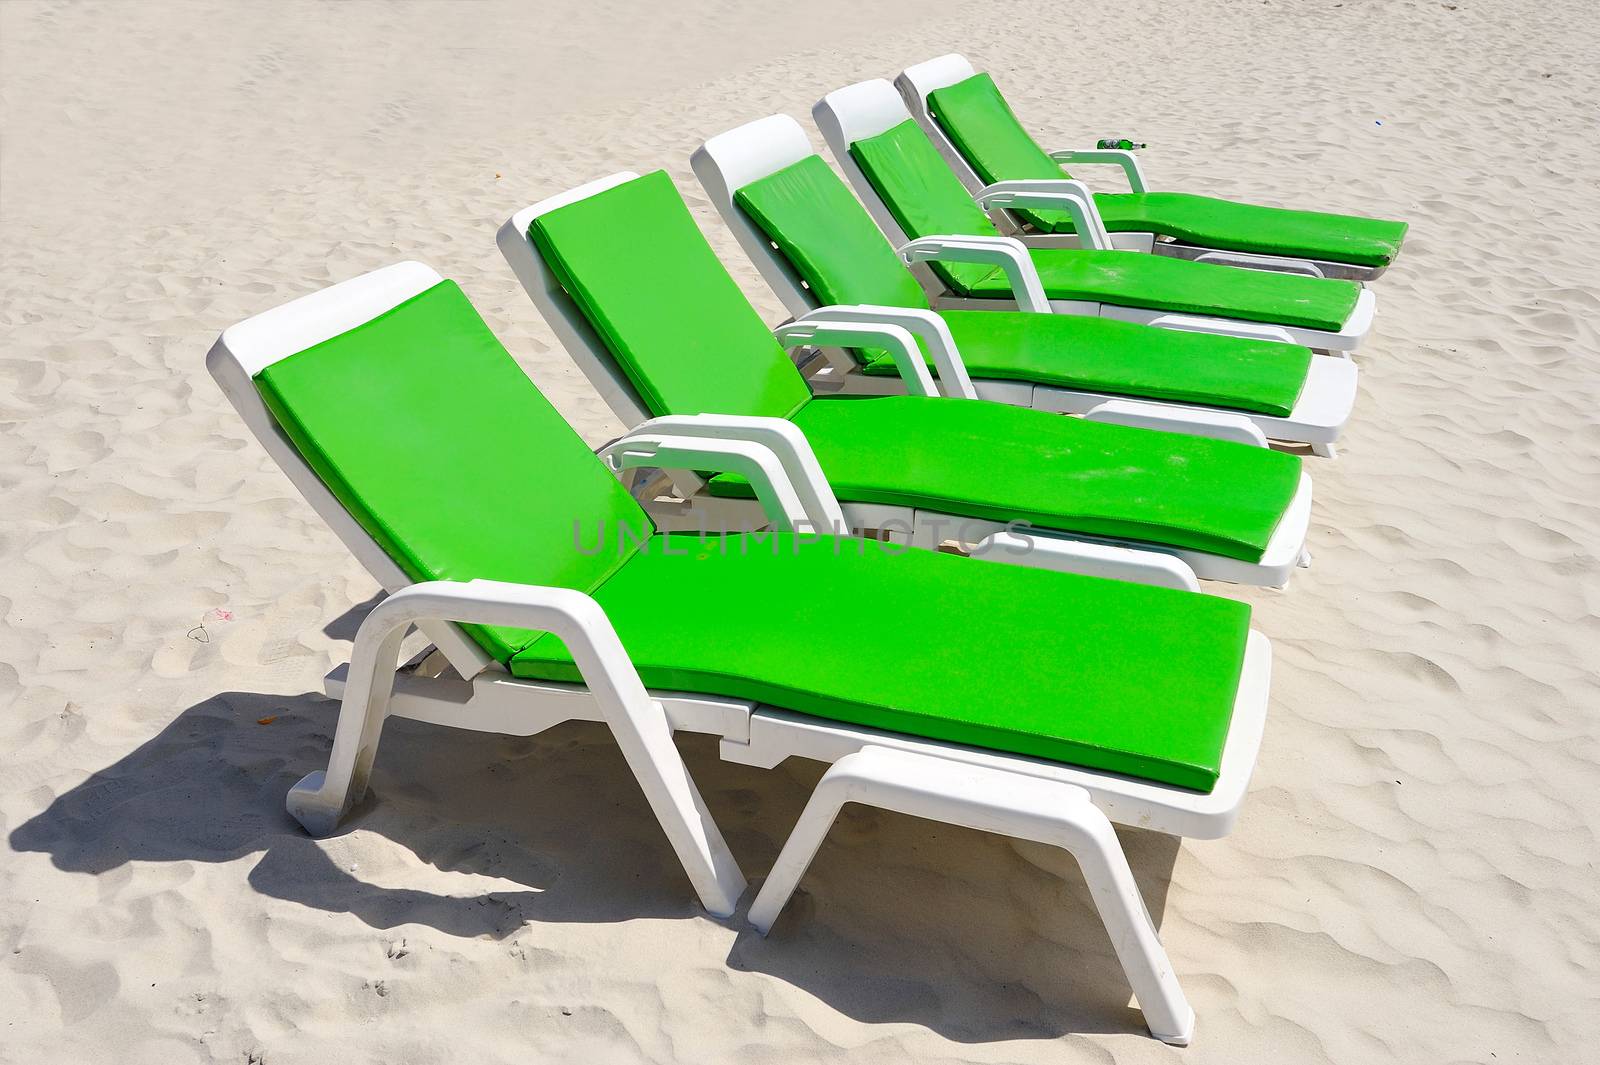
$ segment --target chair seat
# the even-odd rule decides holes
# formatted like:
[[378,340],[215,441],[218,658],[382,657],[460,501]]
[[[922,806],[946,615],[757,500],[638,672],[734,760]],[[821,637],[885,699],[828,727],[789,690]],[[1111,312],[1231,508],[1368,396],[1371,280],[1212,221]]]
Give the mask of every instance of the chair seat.
[[[1372,267],[1387,267],[1398,254],[1409,226],[1403,222],[1356,216],[1268,207],[1185,193],[1139,193],[1097,194],[1094,200],[1109,231],[1151,232],[1201,246],[1247,253],[1295,257]],[[1051,232],[1072,232],[1071,219],[1063,215],[1049,218]],[[1054,212],[1036,212],[1048,217]]]
[[[1049,299],[1090,301],[1174,313],[1205,315],[1334,332],[1340,331],[1353,312],[1362,289],[1354,282],[1250,270],[1128,251],[1067,248],[1035,248],[1030,252],[1045,292]],[[1005,273],[997,267],[963,264],[948,271],[957,294],[981,298],[1011,297],[1013,291]]]
[[[594,591],[647,686],[752,700],[836,721],[1053,760],[1203,791],[1215,785],[1242,667],[1249,617],[1248,606],[1216,597],[983,562],[867,541],[768,534],[710,538],[684,534],[651,539]],[[560,640],[547,634],[516,655],[510,666],[519,677],[564,681],[580,679]]]
[[[1252,562],[1258,561],[1298,487],[1302,461],[1296,456],[1237,443],[1094,422],[1003,404],[929,397],[826,397],[809,402],[792,418],[806,436],[840,501],[908,506],[1001,523],[1017,521],[1048,529],[1197,550]],[[743,479],[721,474],[709,483],[714,495],[748,496],[751,488]]]
[[[1139,398],[1208,405],[1284,418],[1292,411],[1306,381],[1312,353],[1302,346],[1148,327],[1110,319],[1020,312],[947,310],[942,313],[971,376],[978,379],[1012,380]],[[898,375],[892,356],[880,354],[863,368],[872,375]]]

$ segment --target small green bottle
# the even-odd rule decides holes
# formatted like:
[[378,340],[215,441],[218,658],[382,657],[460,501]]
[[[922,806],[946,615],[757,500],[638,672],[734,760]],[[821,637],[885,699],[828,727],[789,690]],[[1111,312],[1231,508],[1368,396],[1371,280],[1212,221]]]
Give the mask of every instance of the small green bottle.
[[1115,149],[1128,151],[1146,148],[1147,144],[1134,142],[1126,138],[1116,137],[1098,139],[1096,149]]

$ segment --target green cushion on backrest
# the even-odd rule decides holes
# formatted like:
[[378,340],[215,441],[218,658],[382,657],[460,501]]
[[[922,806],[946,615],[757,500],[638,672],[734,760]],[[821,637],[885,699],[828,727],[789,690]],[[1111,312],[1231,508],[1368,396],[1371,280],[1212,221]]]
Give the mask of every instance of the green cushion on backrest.
[[[849,152],[909,239],[939,235],[998,235],[998,230],[938,153],[937,148],[911,118],[881,134],[851,143]],[[966,290],[996,268],[981,264],[931,262],[930,266],[943,282],[954,290]]]
[[[1059,164],[1052,160],[1018,121],[988,73],[981,73],[928,94],[927,103],[931,115],[985,185],[1004,180],[1039,179],[1061,180],[1068,176]],[[1070,216],[1062,210],[1016,210],[1024,220],[1049,231],[1062,219],[1070,223]]]
[[988,73],[980,73],[962,81],[931,92],[926,99],[930,113],[985,184],[1016,179],[1059,179],[1068,176],[1033,139],[1019,122]]
[[926,309],[930,306],[919,284],[864,208],[820,157],[814,154],[740,188],[733,199],[796,270],[821,304],[870,304]]
[[808,401],[810,393],[797,369],[713,252],[666,173],[660,170],[541,215],[530,226],[529,237],[624,371],[653,415],[715,413],[785,417]]
[[[254,378],[268,408],[313,472],[412,581],[489,579],[592,590],[632,552],[619,550],[584,555],[576,544],[594,543],[599,522],[614,535],[619,523],[643,534],[654,528],[637,504],[513,361],[454,282],[444,281],[364,324],[270,365]],[[464,626],[488,654],[504,662],[535,635],[508,628]]]

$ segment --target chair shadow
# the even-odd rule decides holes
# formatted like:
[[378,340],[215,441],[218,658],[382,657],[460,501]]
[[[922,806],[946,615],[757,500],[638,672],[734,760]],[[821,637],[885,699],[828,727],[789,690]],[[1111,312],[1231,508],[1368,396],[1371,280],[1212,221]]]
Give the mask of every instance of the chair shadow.
[[[57,869],[100,875],[129,862],[225,862],[260,854],[247,880],[262,895],[329,912],[350,913],[377,930],[418,922],[453,936],[504,939],[530,922],[617,922],[637,918],[708,919],[605,726],[575,721],[525,739],[444,729],[395,718],[386,725],[369,795],[340,828],[381,834],[434,868],[495,878],[506,885],[456,895],[372,886],[373,869],[343,867],[350,849],[311,840],[284,810],[283,795],[302,774],[325,765],[338,705],[315,692],[292,697],[227,691],[190,706],[143,746],[58,797],[8,837],[14,850],[47,853]],[[1145,1029],[1075,863],[1066,854],[880,811],[851,808],[838,821],[769,939],[758,936],[737,915],[727,965],[789,982],[851,1018],[870,1023],[914,1023],[962,1043]],[[683,734],[678,746],[742,865],[756,880],[742,902],[747,906],[823,769],[796,760],[769,772],[721,761],[713,737]],[[1179,843],[1173,837],[1119,829],[1149,910],[1159,924]],[[405,871],[391,865],[381,879],[404,883]]]
[[364,601],[354,605],[324,626],[323,633],[331,639],[347,642],[353,642],[361,623],[372,610],[387,597],[387,593],[381,589]]
[[359,829],[383,835],[438,869],[498,878],[508,884],[468,897],[373,887],[358,869],[341,868],[329,854],[347,852],[312,840],[284,810],[284,795],[305,772],[325,765],[338,705],[315,692],[293,697],[227,691],[190,706],[144,745],[55,798],[43,812],[15,827],[8,839],[14,850],[47,853],[58,870],[100,874],[130,862],[225,862],[260,854],[248,881],[260,893],[320,910],[351,913],[376,929],[419,922],[458,936],[511,936],[525,921],[612,922],[641,917],[693,917],[703,912],[618,750],[603,727],[573,723],[534,737],[516,738],[436,728],[401,719],[387,722],[368,797],[347,819],[337,835]]

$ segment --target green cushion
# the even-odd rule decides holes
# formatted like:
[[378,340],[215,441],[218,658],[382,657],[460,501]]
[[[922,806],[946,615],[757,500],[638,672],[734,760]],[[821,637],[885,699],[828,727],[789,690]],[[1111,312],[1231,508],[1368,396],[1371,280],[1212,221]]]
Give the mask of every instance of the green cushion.
[[[1004,311],[941,311],[970,374],[976,379],[1013,380],[1142,398],[1195,403],[1282,417],[1291,412],[1304,384],[1312,353],[1302,346],[1161,329],[1103,318]],[[886,353],[863,367],[869,375],[898,375],[892,360]]]
[[[852,143],[848,151],[908,239],[939,235],[999,235],[991,219],[980,209],[928,137],[910,118],[884,133]],[[959,292],[985,278],[994,268],[982,264],[933,262],[928,265],[947,287]]]
[[[1096,202],[1108,231],[1152,232],[1205,247],[1249,253],[1287,256],[1372,267],[1388,266],[1398,254],[1408,229],[1407,223],[1367,217],[1274,208],[1182,193],[1096,194]],[[1070,219],[1064,228],[1070,232]]]
[[[819,156],[812,155],[739,189],[734,200],[787,261],[812,294],[814,305],[880,305],[924,309],[930,307],[923,289],[857,199]],[[864,367],[893,360],[885,350],[872,348],[846,350]]]
[[929,305],[920,285],[860,203],[820,157],[814,154],[739,189],[733,199],[766,237],[775,244],[811,290],[818,305],[871,304],[926,309]]
[[[1146,328],[1117,321],[1071,316],[959,311],[944,313],[970,371],[977,377],[1029,381],[1133,396],[1203,403],[1281,416],[1290,412],[1303,384],[1311,353],[1300,347]],[[734,199],[793,266],[820,304],[877,304],[927,309],[922,289],[843,182],[818,156],[810,156],[740,189]],[[899,375],[891,357],[877,348],[860,353],[868,374]]]
[[[489,579],[590,590],[623,560],[623,554],[582,553],[574,547],[580,527],[592,535],[597,525],[652,531],[650,520],[508,355],[454,282],[445,280],[377,318],[269,366],[254,379],[268,409],[308,464],[346,509],[411,580]],[[485,652],[504,662],[534,635],[515,628],[466,626]]]
[[[1043,758],[1203,791],[1214,787],[1236,696],[1248,629],[1249,607],[1222,598],[1054,573],[866,542],[780,536],[731,537],[722,542],[681,535],[653,540],[595,591],[646,685],[752,700],[837,721]],[[546,636],[517,655],[511,666],[517,676],[563,681],[580,679],[558,639]],[[875,624],[888,640],[829,639],[846,631],[840,604],[868,604]]]
[[[1096,194],[1096,202],[1108,231],[1150,232],[1208,247],[1251,253],[1301,257],[1373,267],[1386,266],[1397,256],[1407,230],[1406,223],[1365,217],[1272,208],[1189,194],[1161,193]],[[1020,124],[988,73],[981,73],[928,94],[928,110],[985,185],[1003,180],[1058,179],[1067,176]],[[1024,221],[1045,232],[1073,232],[1070,216],[1062,210],[1032,209],[1016,211]]]
[[[1070,176],[1024,129],[988,74],[983,72],[928,94],[927,103],[931,116],[985,185],[1004,180],[1040,179],[1060,180]],[[1016,208],[1010,211],[1025,223],[1045,232],[1073,232],[1069,215],[1059,210]]]
[[809,392],[799,372],[713,252],[666,173],[659,170],[542,215],[530,226],[530,239],[616,359],[653,415],[715,413],[785,417],[808,400]]
[[[1092,422],[1004,404],[930,397],[818,398],[801,409],[793,419],[805,434],[839,500],[918,507],[995,522],[1023,521],[1043,528],[1199,550],[1248,561],[1258,561],[1299,485],[1301,461],[1297,456],[1226,441]],[[748,482],[724,474],[711,480],[713,494],[749,495]]]
[[[1029,250],[1046,294],[1050,299],[1091,301],[1167,312],[1205,315],[1336,332],[1342,328],[1354,309],[1362,288],[1355,282],[1236,268],[1129,251],[1045,248]],[[976,298],[1003,298],[1012,296],[1012,287],[1003,272],[998,267],[956,292]]]
[[[1202,314],[1330,331],[1340,330],[1354,308],[1361,291],[1357,283],[1239,269],[1132,252],[1072,249],[1034,249],[1031,253],[1049,299],[1092,301],[1168,312]],[[849,150],[900,226],[911,237],[947,234],[997,235],[992,222],[975,203],[923,131],[910,119],[882,134],[853,143]],[[1002,269],[984,264],[929,264],[954,294],[979,298],[1010,297],[1012,288]]]
[[[962,81],[928,93],[927,104],[930,115],[985,185],[1004,180],[1036,179],[1059,180],[1071,176],[1042,149],[1016,118],[988,73],[978,73]],[[1065,211],[1018,211],[1031,221],[1040,215],[1065,216]]]

